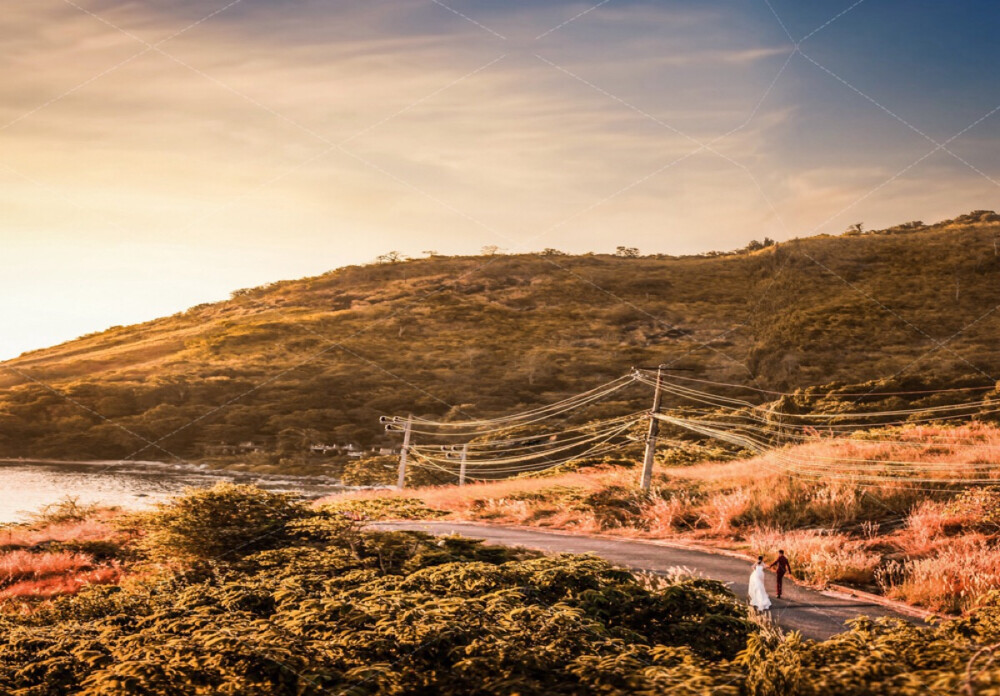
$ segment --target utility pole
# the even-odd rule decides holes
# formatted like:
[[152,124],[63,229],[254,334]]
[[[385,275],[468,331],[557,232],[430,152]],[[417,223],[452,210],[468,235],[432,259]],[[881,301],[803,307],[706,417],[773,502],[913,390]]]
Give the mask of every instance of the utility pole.
[[646,441],[643,468],[640,482],[640,486],[643,491],[649,491],[651,487],[651,482],[658,429],[658,420],[655,416],[659,412],[661,401],[661,385],[664,366],[660,365],[657,369],[657,375],[652,408],[649,417],[649,427]]
[[465,485],[468,448],[468,443],[464,443],[461,453],[461,458],[459,478],[459,486]]
[[404,436],[400,456],[398,472],[398,481],[397,488],[401,490],[405,488],[406,467],[410,442],[412,421],[413,418],[412,413],[407,419],[404,431]]

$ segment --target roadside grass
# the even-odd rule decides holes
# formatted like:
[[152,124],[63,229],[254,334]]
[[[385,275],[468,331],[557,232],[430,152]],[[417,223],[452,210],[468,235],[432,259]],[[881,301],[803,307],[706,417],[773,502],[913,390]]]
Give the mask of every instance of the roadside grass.
[[[1000,428],[975,422],[956,427],[926,425],[892,428],[803,444],[737,461],[709,462],[659,470],[650,493],[638,491],[636,468],[599,468],[539,479],[514,479],[488,483],[344,494],[327,500],[403,497],[455,518],[643,538],[674,539],[770,556],[782,547],[790,557],[795,576],[810,584],[846,583],[937,611],[958,612],[970,609],[982,594],[1000,587],[1000,487],[962,487],[959,482],[944,484],[883,477],[877,484],[859,477],[852,459],[883,463],[889,473],[898,461],[928,466],[960,480],[963,465],[975,461],[1000,482]],[[812,475],[793,475],[792,465],[806,466]]]

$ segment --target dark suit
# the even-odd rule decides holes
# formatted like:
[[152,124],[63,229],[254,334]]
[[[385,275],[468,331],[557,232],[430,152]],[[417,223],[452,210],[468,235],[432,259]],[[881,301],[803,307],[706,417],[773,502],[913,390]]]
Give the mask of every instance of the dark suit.
[[776,561],[769,566],[776,571],[777,579],[777,597],[782,597],[783,582],[783,578],[785,574],[790,572],[790,563],[784,555],[779,555]]

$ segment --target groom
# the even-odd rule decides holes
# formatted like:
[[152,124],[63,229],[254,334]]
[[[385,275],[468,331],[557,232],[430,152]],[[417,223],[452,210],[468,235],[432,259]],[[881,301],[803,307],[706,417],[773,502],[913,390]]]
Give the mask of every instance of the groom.
[[790,572],[790,564],[783,550],[778,550],[778,558],[768,567],[776,571],[777,581],[777,598],[782,598],[783,578],[785,574]]

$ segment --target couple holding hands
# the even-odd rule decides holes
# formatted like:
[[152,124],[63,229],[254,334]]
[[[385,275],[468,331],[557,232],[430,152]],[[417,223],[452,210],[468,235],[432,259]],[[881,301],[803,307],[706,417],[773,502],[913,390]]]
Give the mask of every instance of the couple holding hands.
[[[764,557],[760,555],[753,567],[749,582],[749,594],[750,604],[761,612],[769,610],[771,606],[771,602],[765,586],[765,571]],[[777,559],[767,567],[775,570],[777,578],[776,593],[777,598],[782,598],[783,580],[784,576],[790,572],[790,564],[783,550],[779,550]]]

